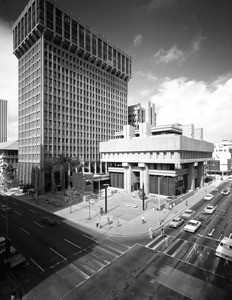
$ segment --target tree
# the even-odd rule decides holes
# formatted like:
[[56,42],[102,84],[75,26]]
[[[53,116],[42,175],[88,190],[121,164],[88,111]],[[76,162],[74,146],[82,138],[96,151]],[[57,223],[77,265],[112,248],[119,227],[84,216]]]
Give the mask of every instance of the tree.
[[69,203],[70,209],[70,214],[72,211],[72,207],[74,200],[78,198],[80,199],[81,195],[75,188],[70,188],[70,187],[63,193],[63,197],[64,201]]
[[45,174],[50,174],[51,178],[51,189],[52,193],[56,193],[57,191],[57,189],[55,181],[55,173],[59,168],[59,162],[57,158],[53,156],[49,159],[45,160],[44,165],[44,166],[41,170],[41,171],[45,171]]
[[4,163],[2,166],[3,172],[3,176],[4,178],[8,183],[12,181],[16,176],[17,169],[11,164]]

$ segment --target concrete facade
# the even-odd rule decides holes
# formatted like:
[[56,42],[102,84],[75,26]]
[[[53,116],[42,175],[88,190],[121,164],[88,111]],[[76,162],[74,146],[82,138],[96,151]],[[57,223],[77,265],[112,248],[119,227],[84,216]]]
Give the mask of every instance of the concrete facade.
[[7,104],[8,104],[7,100],[0,99],[0,143],[7,142]]
[[151,126],[156,126],[156,121],[155,104],[148,101],[149,102],[144,102],[129,106],[128,107],[128,124],[136,128],[137,129],[139,128],[139,124],[145,122],[151,124]]
[[195,139],[192,137],[194,130],[194,125],[183,126],[179,124],[151,127],[151,124],[141,123],[137,134],[135,129],[129,125],[125,126],[123,132],[115,134],[116,139],[100,143],[101,162],[106,164],[112,186],[123,189],[129,192],[144,187],[146,194],[152,193],[156,194],[175,195],[203,186],[204,166],[205,162],[212,159],[212,155],[214,147],[212,143],[207,142],[200,139]]
[[115,131],[120,131],[127,122],[128,110],[127,104],[128,84],[131,77],[131,57],[113,45],[101,35],[95,32],[67,10],[60,6],[55,0],[30,0],[22,13],[14,24],[13,31],[14,53],[18,59],[19,93],[19,178],[26,183],[30,183],[33,167],[37,170],[43,169],[44,163],[52,157],[57,157],[61,154],[72,157],[79,156],[86,162],[90,172],[97,173],[102,172],[100,162],[99,141],[105,141],[114,136]]
[[207,173],[210,174],[220,174],[222,175],[231,174],[232,170],[232,140],[224,140],[221,142],[215,143],[214,145],[213,160],[210,162],[208,162],[207,169]]
[[5,164],[9,165],[10,164],[14,166],[17,170],[18,164],[18,141],[8,141],[10,142],[0,143],[0,178],[3,171],[3,165]]

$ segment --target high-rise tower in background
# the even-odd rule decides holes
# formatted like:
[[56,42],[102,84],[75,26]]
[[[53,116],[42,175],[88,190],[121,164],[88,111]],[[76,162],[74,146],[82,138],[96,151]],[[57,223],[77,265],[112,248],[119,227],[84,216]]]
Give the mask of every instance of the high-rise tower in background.
[[127,98],[128,90],[128,82],[131,77],[131,58],[121,50],[111,44],[104,38],[82,23],[74,16],[60,7],[54,0],[31,0],[25,8],[14,25],[13,31],[14,43],[14,53],[18,59],[19,97],[19,179],[25,182],[31,182],[31,170],[35,167],[39,169],[43,168],[45,159],[61,154],[72,156],[79,155],[88,165],[90,171],[95,173],[103,171],[100,163],[99,146],[99,141],[105,141],[114,136],[115,131],[120,131],[127,122],[128,114]]
[[0,99],[0,143],[8,141],[7,140],[7,100]]
[[137,130],[139,127],[139,123],[143,123],[146,122],[150,124],[152,125],[150,126],[156,126],[156,121],[155,104],[149,101],[145,102],[142,102],[128,107],[128,124],[135,127]]

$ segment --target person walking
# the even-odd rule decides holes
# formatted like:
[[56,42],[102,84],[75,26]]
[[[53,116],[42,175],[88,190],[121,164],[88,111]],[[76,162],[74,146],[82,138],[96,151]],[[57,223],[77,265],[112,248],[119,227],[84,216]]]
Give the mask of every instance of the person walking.
[[153,239],[153,230],[151,226],[149,229],[149,238],[152,239]]
[[145,222],[145,218],[143,214],[142,216],[142,224],[146,223]]
[[120,225],[119,219],[117,218],[116,222],[117,220],[117,227],[121,226]]

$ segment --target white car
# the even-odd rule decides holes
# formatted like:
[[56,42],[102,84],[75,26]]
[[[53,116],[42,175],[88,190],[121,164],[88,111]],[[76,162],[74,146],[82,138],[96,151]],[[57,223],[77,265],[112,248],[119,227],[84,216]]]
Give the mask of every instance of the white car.
[[217,206],[209,205],[204,209],[204,212],[207,214],[214,214],[212,213],[216,210]]
[[181,218],[185,219],[189,219],[190,217],[195,211],[188,209],[186,210],[182,213]]
[[215,197],[214,196],[213,194],[206,194],[204,198],[204,200],[210,201],[211,200]]
[[190,220],[186,226],[185,225],[184,230],[192,233],[195,233],[200,226],[201,226],[201,222],[196,220]]
[[173,228],[177,228],[183,224],[184,223],[184,219],[183,219],[179,217],[174,217],[176,218],[173,218],[171,222],[170,221],[169,226]]
[[221,194],[226,195],[228,195],[230,193],[230,189],[229,188],[225,188],[227,189],[222,190]]

